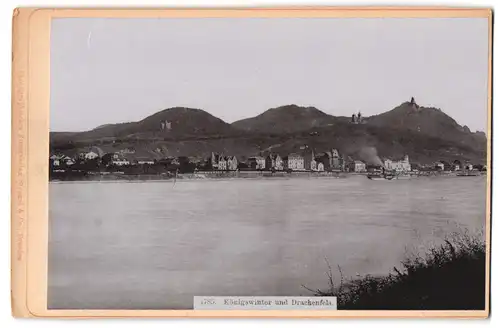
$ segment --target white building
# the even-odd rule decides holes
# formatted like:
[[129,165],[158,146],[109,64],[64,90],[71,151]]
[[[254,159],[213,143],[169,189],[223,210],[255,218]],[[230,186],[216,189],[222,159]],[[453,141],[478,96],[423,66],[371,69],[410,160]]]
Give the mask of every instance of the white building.
[[305,169],[304,166],[304,159],[302,156],[293,153],[284,159],[284,165],[286,169],[297,171],[302,171]]
[[238,169],[238,161],[236,157],[237,156],[228,156],[227,161],[227,169],[233,171],[234,171]]
[[92,160],[98,158],[99,156],[96,152],[90,151],[86,153],[85,152],[83,156],[84,158],[84,159],[88,160]]
[[228,169],[228,165],[227,165],[228,163],[226,159],[226,157],[222,156],[219,158],[218,165],[218,170],[222,170],[224,171]]
[[114,165],[119,166],[130,165],[130,161],[120,155],[122,154],[115,153],[112,158],[111,160],[111,164]]
[[384,167],[389,170],[393,170],[399,172],[407,172],[411,171],[411,164],[410,164],[408,155],[405,155],[404,160],[394,161],[387,159],[384,162]]
[[364,162],[357,160],[353,162],[352,162],[350,166],[350,169],[354,172],[365,172],[366,170],[366,166]]

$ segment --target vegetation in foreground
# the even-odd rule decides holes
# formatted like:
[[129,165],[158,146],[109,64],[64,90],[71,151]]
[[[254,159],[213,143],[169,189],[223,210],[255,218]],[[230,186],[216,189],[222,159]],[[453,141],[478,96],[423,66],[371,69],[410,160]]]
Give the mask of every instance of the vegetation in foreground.
[[340,284],[336,285],[329,264],[328,278],[329,286],[328,290],[312,290],[304,286],[318,296],[337,296],[338,310],[485,310],[486,249],[484,239],[479,237],[471,237],[466,234],[451,240],[447,239],[443,245],[433,248],[424,256],[414,256],[402,262],[403,269],[399,270],[395,267],[393,273],[383,277],[368,276],[360,278],[356,278],[346,282],[339,267],[341,278]]

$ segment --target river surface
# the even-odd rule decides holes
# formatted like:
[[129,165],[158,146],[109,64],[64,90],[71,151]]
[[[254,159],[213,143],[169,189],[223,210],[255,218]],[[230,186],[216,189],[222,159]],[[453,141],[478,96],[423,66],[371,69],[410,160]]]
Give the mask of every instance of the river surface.
[[205,180],[149,182],[84,182],[50,183],[48,308],[85,309],[192,309],[193,296],[289,296],[312,295],[303,285],[314,289],[327,287],[327,261],[333,267],[335,277],[339,283],[338,265],[346,278],[369,274],[387,274],[408,255],[423,252],[434,244],[441,244],[446,236],[466,229],[473,233],[484,228],[486,212],[486,177],[423,177],[410,180],[386,181],[371,181],[362,176],[350,176],[344,179],[323,178]]

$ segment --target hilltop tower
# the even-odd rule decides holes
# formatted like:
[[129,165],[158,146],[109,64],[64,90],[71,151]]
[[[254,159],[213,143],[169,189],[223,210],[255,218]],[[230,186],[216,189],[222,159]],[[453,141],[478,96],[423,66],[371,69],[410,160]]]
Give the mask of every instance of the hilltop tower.
[[414,110],[417,110],[419,107],[415,101],[415,98],[413,97],[411,97],[410,104]]

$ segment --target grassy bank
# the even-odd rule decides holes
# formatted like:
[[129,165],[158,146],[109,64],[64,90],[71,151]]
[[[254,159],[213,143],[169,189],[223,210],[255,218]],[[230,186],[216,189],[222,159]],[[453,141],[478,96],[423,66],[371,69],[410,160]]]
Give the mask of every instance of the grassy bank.
[[380,277],[367,276],[346,281],[343,277],[340,269],[341,280],[337,285],[334,281],[332,270],[329,265],[328,278],[329,287],[325,290],[312,290],[316,296],[336,296],[338,300],[338,309],[367,310],[476,310],[485,309],[486,248],[482,238],[463,235],[453,240],[446,240],[444,244],[433,248],[424,256],[413,256],[402,261],[402,269],[394,268],[394,272],[386,276]]

